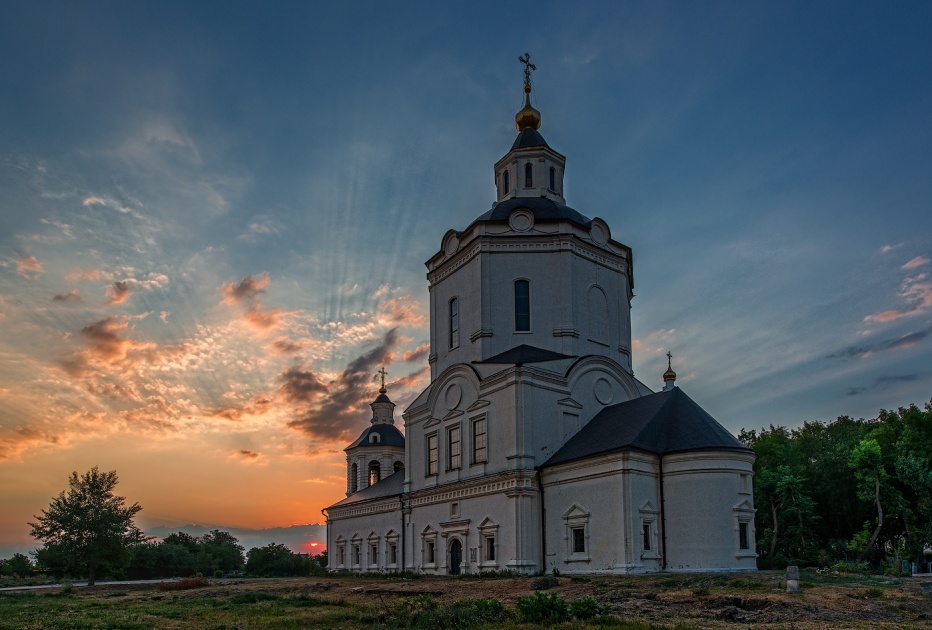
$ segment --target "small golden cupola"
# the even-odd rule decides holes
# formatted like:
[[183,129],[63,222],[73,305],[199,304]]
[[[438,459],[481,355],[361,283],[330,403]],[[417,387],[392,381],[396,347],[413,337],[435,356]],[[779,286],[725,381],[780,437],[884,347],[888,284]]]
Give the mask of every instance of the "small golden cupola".
[[530,94],[532,90],[531,83],[531,71],[536,70],[536,66],[530,62],[530,55],[526,52],[523,56],[519,56],[519,62],[525,65],[524,91],[525,95],[525,105],[516,115],[516,129],[519,131],[529,128],[536,130],[540,128],[541,124],[541,113],[530,104]]
[[668,359],[668,367],[663,376],[664,384],[663,391],[669,391],[675,387],[676,372],[672,370],[672,354],[668,351],[667,355]]

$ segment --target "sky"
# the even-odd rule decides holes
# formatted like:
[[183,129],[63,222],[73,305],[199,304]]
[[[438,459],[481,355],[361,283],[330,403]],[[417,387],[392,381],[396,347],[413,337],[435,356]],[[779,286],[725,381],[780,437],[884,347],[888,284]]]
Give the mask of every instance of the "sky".
[[493,164],[511,147],[523,94],[520,55],[528,51],[535,65],[533,103],[542,113],[541,133],[567,160],[564,192],[569,206],[608,222],[614,238],[634,249],[633,361],[636,378],[659,390],[670,350],[680,387],[731,431],[864,416],[932,399],[932,4],[925,2],[580,2],[494,3],[274,2],[51,2],[0,2],[0,558],[36,548],[27,525],[66,485],[70,471],[117,470],[120,494],[143,507],[136,522],[157,535],[185,526],[236,530],[253,546],[281,541],[303,552],[320,541],[321,509],[345,496],[345,446],[367,427],[382,365],[397,416],[429,382],[426,262],[448,229],[464,229],[494,201]]

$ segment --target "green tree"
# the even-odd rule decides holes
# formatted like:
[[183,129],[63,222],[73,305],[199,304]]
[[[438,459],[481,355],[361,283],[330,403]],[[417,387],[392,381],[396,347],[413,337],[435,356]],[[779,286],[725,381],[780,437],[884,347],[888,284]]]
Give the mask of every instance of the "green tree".
[[857,559],[857,563],[863,561],[876,542],[884,523],[884,514],[881,499],[881,488],[888,476],[883,466],[880,446],[876,439],[866,439],[861,441],[852,453],[848,463],[859,483],[858,495],[861,499],[874,502],[877,512],[877,523],[872,535]]
[[[32,537],[44,542],[45,549],[62,558],[72,567],[86,569],[89,584],[94,585],[98,568],[120,564],[128,560],[129,547],[145,538],[134,523],[134,517],[142,509],[138,504],[126,505],[124,497],[116,496],[113,491],[118,482],[116,471],[100,472],[96,466],[82,476],[74,472],[70,476],[68,489],[52,500],[48,508],[30,524]],[[41,558],[41,550],[37,550],[37,558]]]
[[246,570],[250,576],[273,577],[306,576],[310,573],[312,560],[305,555],[295,554],[283,544],[271,543],[269,545],[259,548],[253,548],[247,553]]
[[215,529],[200,537],[198,547],[198,568],[206,568],[211,571],[218,569],[225,571],[241,570],[244,566],[244,548],[233,535],[227,532]]
[[0,560],[0,575],[16,576],[21,577],[27,577],[32,574],[33,564],[29,557],[20,553],[15,553],[10,559],[4,560]]

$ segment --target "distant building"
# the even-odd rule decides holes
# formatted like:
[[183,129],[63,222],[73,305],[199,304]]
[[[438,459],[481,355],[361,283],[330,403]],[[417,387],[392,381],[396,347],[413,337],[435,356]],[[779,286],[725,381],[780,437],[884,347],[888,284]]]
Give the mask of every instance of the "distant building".
[[565,157],[550,148],[539,132],[541,114],[530,105],[530,67],[525,74],[525,106],[516,116],[518,135],[510,151],[493,166],[497,202],[463,231],[448,230],[439,250],[427,263],[430,294],[431,383],[404,412],[406,438],[394,425],[394,407],[383,385],[374,403],[371,424],[347,449],[347,497],[326,509],[329,569],[341,571],[415,571],[434,575],[509,569],[526,573],[557,569],[563,574],[756,569],[752,480],[754,455],[674,384],[676,375],[668,364],[663,391],[654,393],[632,375],[630,316],[633,280],[631,249],[612,238],[608,225],[599,218],[590,219],[564,204],[563,187]]

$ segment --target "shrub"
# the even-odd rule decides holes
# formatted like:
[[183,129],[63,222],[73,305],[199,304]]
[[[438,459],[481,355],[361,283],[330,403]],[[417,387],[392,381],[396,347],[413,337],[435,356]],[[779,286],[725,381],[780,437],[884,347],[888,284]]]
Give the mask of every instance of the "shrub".
[[881,588],[874,587],[866,589],[865,595],[869,598],[882,598],[884,595],[884,590]]
[[191,578],[183,578],[174,582],[169,582],[161,584],[159,588],[164,591],[185,590],[209,586],[209,581],[200,574],[198,576]]
[[693,595],[698,597],[702,597],[710,595],[710,589],[706,588],[696,588],[692,590]]
[[516,610],[523,620],[533,623],[557,623],[566,620],[569,615],[566,602],[555,594],[545,595],[538,591],[531,596],[519,598],[516,605]]
[[597,601],[590,595],[585,596],[574,600],[570,603],[570,612],[573,617],[582,620],[587,620],[593,618],[601,613],[601,607]]
[[217,578],[223,578],[224,576],[224,572],[220,569],[216,569],[214,573],[214,577]]

